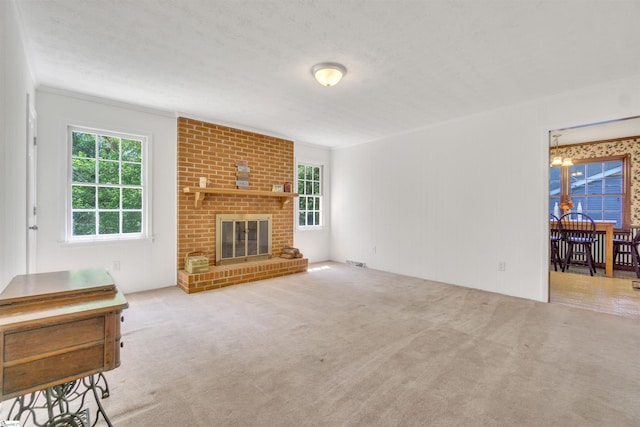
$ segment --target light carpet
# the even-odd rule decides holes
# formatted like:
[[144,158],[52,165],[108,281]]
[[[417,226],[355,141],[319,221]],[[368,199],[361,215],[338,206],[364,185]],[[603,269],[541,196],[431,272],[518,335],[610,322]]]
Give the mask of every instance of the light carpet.
[[640,425],[640,329],[636,320],[557,305],[542,303],[336,263],[312,264],[310,272],[189,295],[174,287],[127,295],[131,307],[124,312],[122,366],[107,373],[112,395],[103,403],[115,426],[601,426],[636,426]]

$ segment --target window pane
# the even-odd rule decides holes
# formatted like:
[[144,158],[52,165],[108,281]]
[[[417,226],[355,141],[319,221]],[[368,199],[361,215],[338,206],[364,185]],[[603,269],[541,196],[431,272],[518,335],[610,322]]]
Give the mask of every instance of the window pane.
[[300,195],[298,205],[299,216],[298,221],[299,226],[315,226],[320,225],[320,201],[322,172],[320,166],[298,165],[298,192]]
[[603,165],[605,178],[604,179],[604,194],[623,194],[623,161],[612,161],[610,162],[605,162]]
[[120,209],[120,188],[104,187],[99,187],[98,190],[98,207],[101,209]]
[[72,209],[94,209],[95,205],[96,187],[90,186],[72,186]]
[[95,160],[74,158],[72,161],[72,181],[76,182],[95,183]]
[[122,185],[140,185],[142,181],[141,178],[141,173],[142,171],[141,164],[123,163],[122,166]]
[[[558,197],[552,197],[551,199],[550,197],[549,209],[550,209],[549,213],[552,214],[554,213],[554,207],[557,202],[558,206],[560,205],[560,198]],[[561,215],[562,213],[563,212],[559,209],[558,215]]]
[[109,136],[99,136],[99,159],[120,160],[120,138]]
[[122,161],[141,162],[142,160],[142,142],[138,140],[124,139],[122,141]]
[[[603,198],[601,197],[595,196],[591,196],[587,199],[586,209],[590,211],[598,210],[596,211],[602,211],[603,207]],[[585,207],[584,204],[583,207]]]
[[618,211],[622,209],[620,209],[621,203],[621,198],[616,196],[606,196],[603,198],[604,202],[604,210],[607,211]]
[[123,233],[142,233],[142,212],[123,212]]
[[602,220],[603,218],[603,212],[602,210],[594,211],[593,211],[588,210],[583,212],[590,216],[593,220]]
[[603,167],[605,172],[611,172],[616,171],[621,172],[621,168],[623,163],[621,160],[615,160],[613,161],[608,161],[603,163]]
[[610,176],[605,180],[604,185],[604,194],[620,194],[623,192],[622,187],[622,174],[615,176]]
[[602,163],[598,162],[596,163],[588,163],[584,165],[581,167],[586,169],[586,173],[588,177],[592,177],[601,174],[603,168]]
[[79,157],[91,158],[95,158],[95,147],[96,135],[94,134],[77,132],[73,132],[72,137],[72,156]]
[[95,212],[74,212],[72,218],[73,236],[91,235],[95,234]]
[[586,184],[585,165],[575,165],[570,168],[571,190],[571,194],[586,194]]
[[561,177],[560,175],[561,171],[561,167],[554,167],[550,169],[550,195],[553,196],[560,195],[561,189]]
[[111,161],[99,161],[99,178],[98,182],[104,184],[119,184],[119,163]]
[[597,180],[588,181],[587,186],[587,193],[590,194],[603,194],[603,183],[602,179],[595,179]]
[[120,212],[100,212],[98,218],[100,230],[100,234],[116,234],[120,232]]
[[142,189],[122,188],[122,209],[142,209]]

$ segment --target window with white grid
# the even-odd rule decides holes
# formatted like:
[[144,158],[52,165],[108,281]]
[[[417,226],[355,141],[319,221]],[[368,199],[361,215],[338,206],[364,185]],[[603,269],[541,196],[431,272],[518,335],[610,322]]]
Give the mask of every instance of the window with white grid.
[[297,187],[299,196],[298,209],[298,226],[302,228],[318,227],[322,226],[322,167],[317,165],[305,164],[298,164],[297,177]]
[[145,238],[147,229],[147,208],[146,163],[147,137],[110,131],[75,127],[69,127],[70,150],[69,163],[70,171],[67,224],[67,241],[85,241]]

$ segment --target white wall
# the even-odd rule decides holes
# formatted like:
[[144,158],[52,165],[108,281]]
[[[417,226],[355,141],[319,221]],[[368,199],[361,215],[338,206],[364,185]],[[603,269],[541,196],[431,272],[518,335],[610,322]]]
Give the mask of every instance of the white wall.
[[[294,148],[294,153],[296,164],[301,163],[305,163],[323,166],[323,182],[324,224],[322,228],[310,230],[301,230],[296,226],[294,229],[294,246],[300,249],[304,256],[311,262],[319,262],[328,260],[330,251],[331,205],[331,164],[330,166],[331,150],[327,147],[296,142]],[[297,226],[298,221],[297,216],[297,210],[294,208],[294,222]],[[296,198],[294,203],[299,202]]]
[[[547,232],[548,176],[548,130],[632,116],[640,115],[640,76],[629,78],[472,116],[368,144],[333,150],[331,160],[332,172],[331,259],[342,262],[348,259],[366,262],[367,267],[542,301],[548,299],[548,236]],[[507,270],[499,273],[497,264],[503,260]]]
[[[176,285],[176,137],[177,133],[176,118],[170,115],[111,103],[101,100],[39,90],[37,94],[38,129],[38,215],[37,270],[41,272],[83,268],[104,267],[109,269],[119,287],[126,293],[167,286]],[[127,241],[93,244],[62,244],[65,217],[65,182],[67,159],[67,126],[71,124],[150,135],[152,199],[152,226],[155,237],[154,241]],[[113,261],[120,261],[120,270],[113,269]]]
[[26,273],[26,252],[27,248],[26,237],[27,230],[26,213],[26,176],[25,169],[27,162],[26,140],[27,118],[27,93],[33,98],[33,83],[29,70],[23,47],[20,31],[17,25],[17,10],[13,1],[0,1],[0,168],[0,292],[15,275]]

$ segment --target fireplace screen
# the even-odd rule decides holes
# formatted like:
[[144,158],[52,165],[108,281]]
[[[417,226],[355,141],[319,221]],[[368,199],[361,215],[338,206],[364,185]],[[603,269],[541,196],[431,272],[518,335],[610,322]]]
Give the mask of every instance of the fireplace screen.
[[222,214],[216,216],[216,265],[253,260],[267,259],[271,257],[271,214],[242,214],[236,215]]

